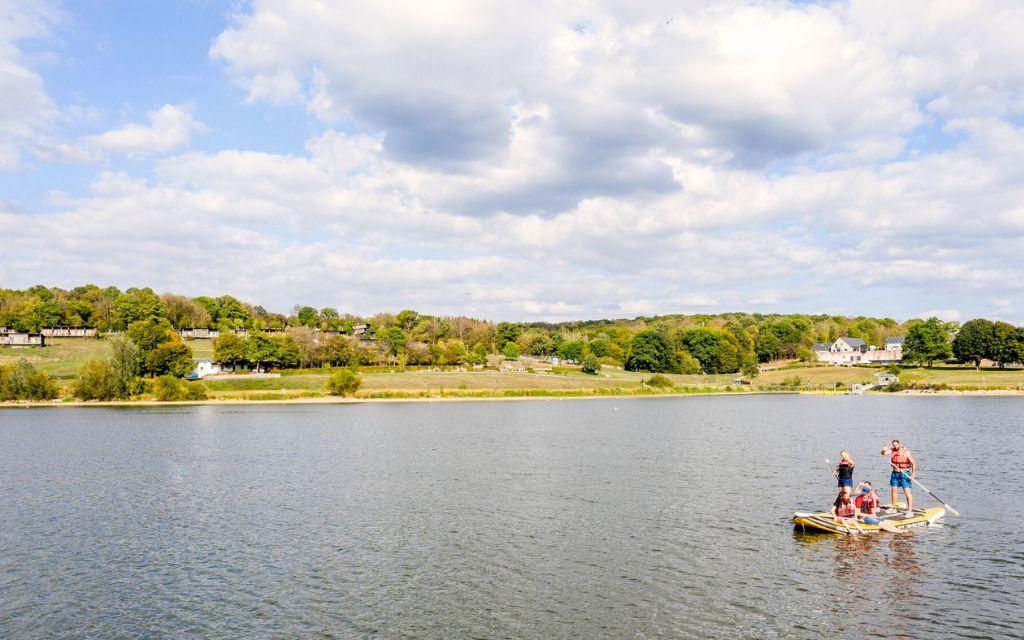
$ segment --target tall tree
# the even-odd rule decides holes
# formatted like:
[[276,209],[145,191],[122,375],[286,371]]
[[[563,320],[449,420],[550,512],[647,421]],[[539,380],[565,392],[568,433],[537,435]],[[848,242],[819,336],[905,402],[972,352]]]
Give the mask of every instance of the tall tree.
[[995,326],[991,321],[979,318],[970,320],[962,325],[952,342],[952,353],[959,362],[973,362],[976,367],[980,366],[981,359],[988,357],[993,350],[995,338]]
[[248,361],[248,347],[247,340],[231,332],[225,332],[218,338],[214,340],[213,360],[224,366],[234,368],[245,365]]
[[936,360],[944,360],[952,356],[952,351],[948,336],[948,326],[937,318],[933,317],[925,321],[913,324],[907,332],[903,348],[903,359],[912,362],[922,362],[931,367]]
[[674,371],[676,367],[674,352],[670,341],[663,333],[653,330],[645,330],[636,334],[633,339],[630,352],[625,364],[625,369],[633,371],[666,372]]

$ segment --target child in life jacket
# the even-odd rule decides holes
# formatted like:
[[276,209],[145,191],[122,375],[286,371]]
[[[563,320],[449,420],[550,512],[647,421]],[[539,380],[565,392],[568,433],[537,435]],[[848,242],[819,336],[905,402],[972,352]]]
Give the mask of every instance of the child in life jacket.
[[831,510],[832,515],[837,519],[844,520],[853,520],[855,524],[860,514],[856,506],[850,496],[850,489],[846,487],[840,489],[839,493]]
[[879,524],[881,521],[876,517],[880,508],[880,499],[877,493],[873,488],[870,482],[864,481],[857,485],[857,495],[854,501],[854,505],[858,511],[862,514],[864,522],[871,524]]
[[853,473],[855,464],[853,460],[846,449],[840,452],[840,460],[835,472],[838,482],[838,488],[846,487],[852,489],[853,487]]

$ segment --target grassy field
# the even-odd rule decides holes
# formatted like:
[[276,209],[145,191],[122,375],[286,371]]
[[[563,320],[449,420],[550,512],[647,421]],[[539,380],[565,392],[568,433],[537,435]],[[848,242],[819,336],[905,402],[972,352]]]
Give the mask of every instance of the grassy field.
[[[70,379],[75,377],[80,367],[87,361],[94,358],[104,359],[109,356],[108,342],[104,339],[82,338],[51,338],[46,340],[46,347],[10,348],[0,348],[0,364],[9,364],[15,362],[21,358],[25,358],[37,368],[61,379]],[[210,358],[212,354],[212,340],[203,339],[186,342],[192,348],[194,357],[201,358]]]
[[15,348],[0,348],[0,364],[11,364],[23,357],[37,368],[61,379],[69,379],[75,377],[79,368],[88,360],[94,358],[105,358],[109,356],[107,342],[101,339],[79,338],[55,338],[46,340],[47,346],[43,347]]
[[[362,396],[381,397],[390,394],[398,396],[445,395],[566,394],[609,393],[615,391],[626,393],[646,392],[643,383],[651,374],[624,371],[620,368],[605,367],[599,375],[589,375],[571,370],[561,374],[489,371],[445,372],[424,370],[393,372],[378,368],[362,372]],[[66,387],[89,358],[107,358],[109,349],[106,341],[93,339],[50,339],[44,348],[0,349],[0,364],[12,363],[23,357],[40,369],[60,379]],[[212,396],[221,398],[301,396],[324,395],[326,382],[334,369],[284,370],[279,378],[223,380],[211,379],[204,381]],[[792,388],[810,390],[845,388],[853,384],[874,382],[874,375],[879,369],[857,367],[807,366],[764,372],[753,380],[750,389],[776,389],[783,385]],[[933,368],[904,368],[900,375],[901,381],[912,384],[947,385],[953,388],[1024,389],[1024,369],[975,369],[971,367],[941,366]],[[696,390],[714,390],[729,387],[736,374],[718,375],[667,375],[675,387]],[[212,354],[212,340],[187,341],[196,358],[209,358]],[[793,383],[797,377],[800,381],[794,388]]]

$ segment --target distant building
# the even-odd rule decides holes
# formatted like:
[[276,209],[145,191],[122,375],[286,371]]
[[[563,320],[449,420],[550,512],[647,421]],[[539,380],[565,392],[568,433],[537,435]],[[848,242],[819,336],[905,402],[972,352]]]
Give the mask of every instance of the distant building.
[[220,337],[220,329],[204,327],[194,327],[192,328],[183,328],[179,330],[179,335],[185,339],[214,339]]
[[885,350],[897,351],[902,352],[903,346],[905,339],[903,336],[893,336],[885,338]]
[[41,328],[41,334],[46,337],[79,338],[86,338],[95,337],[97,333],[96,327],[88,326],[75,327],[67,326],[52,326]]
[[843,336],[828,344],[816,343],[812,347],[819,362],[847,366],[862,364],[885,363],[898,362],[902,360],[902,337],[892,337],[886,339],[886,347],[882,349],[872,346],[868,346],[863,339]]
[[210,375],[214,375],[222,372],[223,370],[220,364],[212,362],[210,359],[195,359],[196,365],[191,377],[200,379]]
[[0,335],[0,346],[8,346],[18,348],[36,346],[45,346],[45,336],[40,333],[35,334],[31,333],[14,331],[10,331]]
[[246,338],[249,337],[249,332],[245,329],[235,329],[234,332],[235,335],[242,338]]
[[526,371],[527,367],[526,362],[517,359],[515,360],[506,359],[500,362],[500,371],[517,372],[521,372]]
[[875,385],[877,387],[889,385],[893,383],[898,382],[898,378],[895,374],[885,371],[874,374],[877,381]]

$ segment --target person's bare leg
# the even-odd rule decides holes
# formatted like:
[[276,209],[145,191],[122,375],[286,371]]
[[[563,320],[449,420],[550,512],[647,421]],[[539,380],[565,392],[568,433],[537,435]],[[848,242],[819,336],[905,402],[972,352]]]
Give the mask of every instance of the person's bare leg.
[[906,497],[907,505],[907,511],[913,511],[913,497],[910,488],[904,488],[904,492]]
[[897,498],[897,491],[898,491],[897,487],[891,487],[891,497],[890,504],[891,508],[896,508]]

